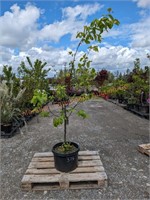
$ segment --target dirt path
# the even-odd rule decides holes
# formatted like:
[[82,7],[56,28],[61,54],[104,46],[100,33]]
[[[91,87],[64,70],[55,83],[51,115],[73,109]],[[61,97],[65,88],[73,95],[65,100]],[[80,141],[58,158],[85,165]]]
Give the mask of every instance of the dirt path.
[[20,186],[21,180],[35,152],[51,151],[52,146],[57,142],[62,140],[63,131],[62,127],[57,128],[53,128],[52,123],[52,117],[48,118],[40,118],[40,123],[37,123],[35,118],[30,122],[28,124],[28,131],[25,131],[25,126],[22,130],[23,134],[19,134],[12,138],[8,139],[1,139],[1,200],[40,200],[61,199],[59,200],[82,199],[96,200],[103,199],[141,199],[148,199],[147,186],[149,173],[148,172],[148,157],[138,152],[137,147],[139,144],[148,143],[149,139],[149,124],[148,120],[139,117],[113,104],[101,99],[96,99],[83,103],[80,107],[85,109],[90,114],[89,118],[85,120],[81,120],[77,117],[75,115],[71,117],[69,126],[68,127],[68,134],[70,139],[80,144],[81,150],[98,150],[109,179],[109,186],[105,189],[72,190],[59,191],[31,192],[22,192]]

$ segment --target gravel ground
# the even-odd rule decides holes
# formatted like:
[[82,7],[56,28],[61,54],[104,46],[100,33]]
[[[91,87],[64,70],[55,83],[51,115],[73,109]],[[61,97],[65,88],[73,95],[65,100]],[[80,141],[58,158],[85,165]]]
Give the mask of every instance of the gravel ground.
[[1,139],[1,200],[49,200],[54,199],[59,200],[82,199],[96,200],[105,199],[133,199],[148,199],[147,187],[149,175],[148,170],[149,158],[145,155],[142,154],[137,151],[137,147],[139,144],[148,143],[149,139],[149,124],[148,120],[139,117],[109,102],[99,99],[94,99],[83,103],[80,107],[86,110],[90,115],[88,119],[82,120],[75,116],[76,115],[71,116],[70,123],[68,127],[68,133],[70,140],[74,141],[80,144],[80,150],[94,150],[99,151],[100,156],[107,174],[109,180],[109,184],[107,188],[99,189],[77,190],[44,191],[42,192],[23,192],[20,187],[21,180],[35,152],[51,151],[52,146],[56,143],[62,140],[63,131],[62,127],[57,128],[53,128],[52,123],[52,118],[41,118],[39,123],[36,122],[36,118],[29,122],[27,129],[23,126],[22,130],[23,134],[18,134],[9,139]]

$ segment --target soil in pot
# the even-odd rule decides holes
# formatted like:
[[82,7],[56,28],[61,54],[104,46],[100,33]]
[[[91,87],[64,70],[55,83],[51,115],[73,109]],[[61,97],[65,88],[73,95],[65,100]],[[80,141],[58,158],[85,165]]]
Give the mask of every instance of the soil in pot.
[[72,148],[68,151],[61,151],[62,146],[63,142],[59,142],[61,143],[57,143],[52,149],[53,155],[54,153],[54,158],[55,168],[60,171],[63,172],[68,172],[72,171],[77,168],[78,164],[78,159],[79,145],[73,142],[66,142],[69,143],[72,147],[74,148]]

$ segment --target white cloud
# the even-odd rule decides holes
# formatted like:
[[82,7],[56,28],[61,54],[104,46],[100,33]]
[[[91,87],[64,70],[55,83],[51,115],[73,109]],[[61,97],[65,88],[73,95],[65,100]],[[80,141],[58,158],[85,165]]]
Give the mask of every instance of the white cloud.
[[76,31],[76,29],[80,29],[83,26],[82,23],[81,23],[74,21],[75,22],[68,20],[64,20],[60,22],[56,22],[52,24],[47,25],[40,31],[39,31],[38,35],[39,33],[39,39],[41,40],[45,40],[58,42],[62,36],[66,35],[67,34],[73,34],[74,31]]
[[[30,56],[31,60],[34,62],[37,58],[48,63],[47,67],[53,66],[57,69],[63,68],[64,63],[69,61],[71,59],[67,52],[71,49],[56,48],[46,45],[42,47],[37,47],[36,44],[38,41],[43,42],[51,41],[58,42],[63,35],[70,34],[71,40],[75,39],[76,32],[81,30],[83,26],[86,22],[87,17],[93,14],[103,7],[99,4],[88,4],[81,6],[77,6],[73,8],[69,7],[63,9],[63,19],[52,24],[48,24],[44,26],[41,30],[38,27],[37,21],[40,17],[41,11],[40,9],[32,5],[26,5],[25,9],[21,9],[16,4],[11,7],[11,11],[5,12],[3,16],[0,17],[0,39],[1,51],[0,55],[1,59],[0,66],[0,72],[4,64],[12,65],[15,72],[21,61],[26,61],[26,56]],[[110,37],[119,39],[125,37],[125,38],[129,37],[131,41],[130,47],[117,46],[113,46],[104,42],[104,47],[100,48],[99,53],[91,52],[90,55],[90,59],[93,60],[92,65],[95,69],[106,68],[114,71],[117,67],[119,71],[124,71],[124,69],[133,67],[133,61],[137,58],[141,59],[142,66],[148,65],[148,60],[146,57],[146,53],[150,52],[150,36],[149,32],[150,28],[150,17],[144,17],[141,21],[131,24],[119,26],[119,29],[113,29],[108,33],[104,33],[102,37]],[[20,47],[20,51],[18,55],[16,55],[14,48]],[[79,52],[80,56],[83,52]]]
[[14,47],[19,47],[21,48],[30,46],[30,47],[34,44],[35,40],[35,36],[34,38],[35,33],[37,30],[37,19],[38,19],[40,15],[40,10],[36,7],[28,4],[23,11],[23,9],[21,10],[19,6],[16,5],[18,4],[14,4],[10,9],[11,9],[11,13],[10,11],[5,12],[4,15],[0,17],[0,28],[1,26],[0,33],[0,45],[11,47],[16,48]]
[[116,71],[117,69],[121,71],[125,71],[127,68],[132,69],[133,67],[133,63],[136,58],[140,58],[142,65],[142,67],[149,64],[149,61],[146,57],[146,55],[149,51],[150,53],[150,48],[147,50],[143,51],[143,49],[137,48],[137,49],[120,46],[109,46],[107,47],[102,47],[100,48],[98,53],[92,52],[90,54],[90,59],[93,60],[92,64],[95,68],[101,70],[99,69],[105,68],[112,71]]
[[150,17],[146,17],[148,18],[143,18],[140,22],[129,25],[129,28],[131,32],[131,38],[132,40],[131,45],[134,47],[150,47]]
[[91,7],[91,4],[87,4],[82,6],[78,5],[75,7],[68,7],[63,9],[62,12],[63,10],[63,15],[65,18],[74,19],[78,17],[78,19],[83,20],[85,20],[88,16],[93,14],[100,10],[100,9],[104,6],[97,3],[93,4]]
[[7,48],[0,46],[0,63],[1,63],[3,62],[1,61],[6,62],[11,59],[11,58],[14,53],[14,51],[12,49],[8,48]]
[[84,24],[88,16],[93,14],[102,8],[101,4],[94,3],[91,8],[91,4],[87,4],[82,6],[67,7],[62,10],[64,16],[63,20],[55,22],[54,23],[45,25],[41,30],[38,29],[38,25],[37,21],[40,17],[40,14],[44,12],[35,6],[28,4],[26,5],[25,9],[21,9],[16,3],[10,9],[11,11],[5,12],[3,16],[0,17],[0,45],[14,48],[18,47],[22,50],[25,49],[30,48],[34,45],[39,41],[45,41],[43,40],[58,42],[60,38],[67,34],[71,34],[71,39],[75,39],[75,34],[80,31]]
[[95,13],[103,7],[103,6],[97,3],[94,3],[91,8],[91,4],[87,4],[82,6],[78,5],[74,7],[67,7],[62,10],[63,14],[63,19],[62,21],[58,21],[52,24],[46,25],[39,33],[39,37],[41,40],[46,39],[52,41],[58,42],[62,36],[66,35],[67,34],[71,34],[71,40],[75,40],[75,36],[77,32],[82,30],[83,26],[86,22],[87,17]]
[[117,28],[112,28],[111,30],[107,32],[105,31],[102,35],[104,38],[109,37],[113,37],[114,38],[122,34],[122,32],[119,28],[115,29]]
[[[2,59],[0,65],[0,72],[2,72],[2,69],[3,65],[11,65],[13,68],[14,72],[17,72],[17,68],[18,68],[21,62],[21,61],[25,61],[27,64],[26,60],[27,55],[28,56],[30,57],[32,62],[33,62],[37,59],[38,59],[44,62],[46,61],[47,63],[47,67],[55,67],[57,70],[62,68],[63,67],[65,62],[67,61],[68,63],[71,58],[68,53],[68,52],[72,50],[68,48],[66,50],[62,49],[55,48],[46,46],[45,46],[42,48],[33,47],[28,50],[29,51],[20,51],[18,55],[15,55],[15,53],[9,49],[7,48],[3,48],[3,52]],[[9,53],[8,61],[7,59],[8,51]]]
[[127,39],[129,43],[126,43],[126,46],[130,46],[132,48],[149,48],[150,46],[150,16],[144,16],[140,21],[130,24],[126,24],[120,25],[117,29],[113,29],[107,33],[104,33],[103,36],[104,38],[108,37],[116,39],[117,44],[122,40],[127,41]]
[[132,1],[137,2],[138,7],[145,8],[150,8],[150,0],[134,0]]
[[[147,65],[149,65],[149,61],[146,56],[147,53],[150,53],[150,48],[146,50],[147,49],[143,50],[143,48],[131,48],[120,46],[111,46],[106,44],[106,47],[103,47],[99,48],[99,52],[98,53],[94,52],[90,52],[89,57],[90,60],[92,60],[92,67],[93,67],[98,70],[105,68],[114,72],[117,70],[124,72],[127,68],[132,69],[133,67],[133,63],[136,58],[140,58],[142,66],[143,67]],[[64,49],[60,49],[47,46],[42,47],[44,48],[40,48],[34,47],[25,52],[23,51],[18,54],[20,55],[15,55],[13,51],[9,50],[9,60],[2,60],[0,67],[2,70],[2,65],[6,64],[11,65],[13,66],[13,70],[16,72],[18,66],[20,65],[21,61],[26,61],[26,56],[29,56],[31,59],[33,63],[37,58],[44,62],[46,61],[47,63],[47,68],[51,68],[56,70],[63,69],[64,67],[64,63],[67,62],[67,67],[71,58],[68,54],[68,53],[71,49],[70,48]],[[7,49],[3,49],[4,54],[8,54],[8,49],[6,48]],[[78,53],[77,60],[83,53],[82,51]],[[54,75],[54,70],[50,72],[50,76]],[[5,58],[5,55],[3,55],[3,58]]]

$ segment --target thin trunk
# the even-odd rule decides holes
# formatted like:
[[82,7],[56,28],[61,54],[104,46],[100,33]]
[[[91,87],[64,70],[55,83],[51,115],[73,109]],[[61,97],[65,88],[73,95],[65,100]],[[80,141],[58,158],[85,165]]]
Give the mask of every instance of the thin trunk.
[[64,143],[66,143],[66,139],[67,127],[67,120],[66,109],[66,105],[64,105]]

